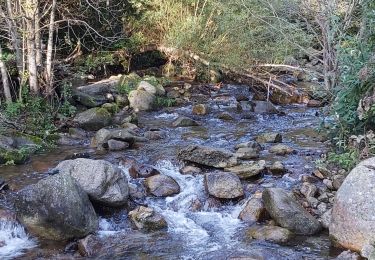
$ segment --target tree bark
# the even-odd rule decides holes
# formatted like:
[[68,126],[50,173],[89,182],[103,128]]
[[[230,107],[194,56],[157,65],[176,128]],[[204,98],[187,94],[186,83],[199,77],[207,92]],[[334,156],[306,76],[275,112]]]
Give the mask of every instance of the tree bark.
[[46,64],[46,77],[47,87],[46,91],[47,95],[51,95],[53,92],[53,69],[52,65],[53,47],[54,32],[55,26],[54,28],[56,5],[57,0],[53,0],[52,5],[50,16],[49,30],[48,37],[47,49]]
[[35,17],[35,40],[36,56],[36,60],[37,66],[41,66],[42,64],[42,52],[41,47],[42,41],[41,43],[40,19],[40,15],[39,4],[38,0],[35,0],[36,6],[35,12],[36,10]]
[[36,54],[35,43],[35,20],[36,0],[26,0],[24,8],[25,9],[26,21],[27,37],[26,35],[27,54],[28,74],[30,89],[32,94],[37,95],[39,94],[39,88],[37,70]]
[[12,102],[12,98],[10,89],[10,85],[8,77],[8,74],[5,63],[3,59],[4,57],[3,58],[2,48],[0,44],[0,71],[2,79],[3,88],[5,97],[7,103],[11,103]]

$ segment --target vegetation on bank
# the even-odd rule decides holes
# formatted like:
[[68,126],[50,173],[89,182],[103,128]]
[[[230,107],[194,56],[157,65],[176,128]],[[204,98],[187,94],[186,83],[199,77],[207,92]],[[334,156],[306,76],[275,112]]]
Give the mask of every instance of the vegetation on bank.
[[[148,70],[146,74],[187,77],[206,82],[228,69],[251,77],[255,84],[265,85],[277,82],[280,71],[299,78],[301,73],[312,73],[304,77],[320,84],[319,97],[323,89],[331,104],[330,136],[338,149],[327,158],[349,169],[359,160],[372,155],[374,151],[372,129],[374,125],[374,92],[375,70],[374,61],[375,33],[375,3],[369,0],[332,1],[324,0],[237,0],[233,1],[205,0],[166,1],[162,0],[123,0],[99,1],[90,5],[83,3],[77,8],[75,1],[50,0],[42,3],[34,0],[0,0],[0,31],[5,36],[0,38],[0,67],[2,83],[0,118],[3,132],[12,129],[37,137],[50,144],[60,122],[74,116],[77,110],[72,101],[72,86],[69,82],[71,75],[90,76],[98,79],[119,73],[126,74],[136,70],[144,70],[154,66],[161,67],[161,73]],[[165,79],[157,77],[141,77],[133,73],[121,79],[117,91],[126,96],[142,79],[152,84],[166,84]],[[156,106],[171,106],[175,101],[159,96],[156,101]],[[27,42],[24,48],[19,47],[22,42]],[[47,10],[42,16],[41,10]]]

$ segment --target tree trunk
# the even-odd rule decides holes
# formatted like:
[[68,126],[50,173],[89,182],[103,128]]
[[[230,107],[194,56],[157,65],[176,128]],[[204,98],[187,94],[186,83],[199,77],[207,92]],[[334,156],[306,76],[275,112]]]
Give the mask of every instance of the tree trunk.
[[4,93],[6,100],[7,103],[11,103],[12,102],[12,98],[10,89],[10,85],[8,77],[8,75],[5,63],[3,60],[3,57],[2,48],[0,45],[0,72],[1,74],[3,87]]
[[35,43],[35,20],[36,0],[26,0],[24,8],[25,9],[27,34],[26,38],[27,44],[26,42],[27,48],[27,59],[29,78],[29,83],[31,92],[35,95],[39,95],[39,90],[37,70],[36,54]]
[[53,92],[53,69],[52,64],[53,48],[54,28],[55,15],[56,5],[56,0],[53,0],[52,5],[50,17],[49,30],[47,47],[46,68],[46,77],[47,87],[46,91],[47,95],[51,95]]
[[39,67],[42,65],[42,58],[41,41],[40,20],[40,16],[39,5],[38,0],[36,0],[36,5],[35,22],[35,39],[36,57],[36,62]]

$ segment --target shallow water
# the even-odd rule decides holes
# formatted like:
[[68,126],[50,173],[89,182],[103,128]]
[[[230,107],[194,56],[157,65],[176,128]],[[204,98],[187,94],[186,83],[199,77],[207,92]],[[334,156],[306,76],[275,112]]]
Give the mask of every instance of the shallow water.
[[[77,152],[87,151],[95,158],[104,158],[116,163],[118,158],[129,156],[143,162],[155,165],[161,172],[174,178],[180,184],[181,192],[176,196],[164,198],[148,198],[140,203],[153,207],[165,217],[169,226],[168,231],[164,231],[147,234],[134,230],[129,223],[125,209],[112,214],[102,214],[98,234],[103,246],[97,259],[223,259],[237,258],[258,259],[330,259],[330,245],[327,235],[323,233],[314,237],[297,237],[288,244],[281,245],[249,239],[246,235],[247,225],[237,218],[245,201],[229,202],[216,209],[204,208],[196,213],[190,209],[192,201],[197,199],[204,200],[207,196],[203,182],[203,176],[180,175],[179,170],[182,165],[175,157],[179,148],[193,143],[225,148],[233,151],[236,144],[251,140],[260,133],[277,131],[283,134],[283,142],[294,148],[298,152],[287,157],[271,155],[266,150],[271,145],[265,145],[260,158],[270,163],[279,160],[285,164],[289,171],[284,177],[267,175],[243,182],[247,197],[257,190],[275,186],[290,189],[297,183],[302,174],[310,174],[313,168],[313,163],[326,149],[323,139],[316,129],[320,125],[319,109],[312,109],[299,105],[279,107],[286,115],[257,115],[247,111],[237,112],[234,95],[240,93],[252,97],[246,87],[227,85],[214,95],[209,102],[210,114],[205,116],[191,116],[191,104],[180,108],[169,108],[156,112],[139,114],[139,124],[143,131],[157,129],[165,132],[167,137],[165,139],[136,144],[138,148],[119,153],[112,153],[104,155],[97,154],[88,147],[63,147],[33,157],[30,163],[24,166],[8,166],[0,168],[1,176],[7,180],[13,189],[17,190],[46,176],[42,173],[53,167],[68,155]],[[10,253],[0,247],[0,259],[10,255],[15,258],[32,259],[38,256],[69,257],[80,258],[72,253],[63,251],[64,245],[47,246],[43,243],[36,244],[37,240],[22,235],[23,242]],[[180,114],[194,118],[201,124],[197,127],[172,128],[171,124]],[[217,116],[224,111],[229,113],[234,117],[235,121],[221,121]],[[0,201],[1,207],[10,207],[3,197]],[[123,172],[128,175],[129,182],[135,182],[128,174],[126,167],[122,167]],[[7,232],[5,227],[0,227],[0,242],[2,233]]]

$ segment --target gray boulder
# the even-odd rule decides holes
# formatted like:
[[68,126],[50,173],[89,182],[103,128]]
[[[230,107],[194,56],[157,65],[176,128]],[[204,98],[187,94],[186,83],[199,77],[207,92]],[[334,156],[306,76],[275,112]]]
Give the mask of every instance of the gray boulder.
[[173,127],[185,127],[198,126],[199,124],[194,120],[190,118],[182,116],[178,117],[172,124]]
[[80,158],[79,159],[63,161],[56,168],[59,172],[59,174],[72,176],[82,188],[89,196],[92,201],[109,206],[119,206],[124,205],[127,201],[129,192],[128,191],[128,184],[126,176],[116,167],[107,161],[101,160],[95,160]]
[[360,252],[366,244],[375,245],[375,188],[375,158],[373,157],[359,163],[349,174],[337,192],[336,195],[333,206],[331,220],[329,228],[330,236],[334,242],[342,247],[355,251]]
[[253,161],[249,162],[239,165],[231,167],[225,168],[225,171],[227,171],[231,172],[235,174],[241,179],[246,179],[260,174],[266,171],[266,163],[263,159],[259,161]]
[[132,130],[130,130],[122,128],[116,128],[112,129],[102,128],[96,134],[92,141],[92,146],[95,147],[102,148],[100,147],[107,148],[108,148],[108,141],[112,139],[115,140],[125,142],[129,144],[129,146],[131,146],[137,141],[142,142],[147,141],[147,139],[142,137],[137,136]]
[[205,174],[205,186],[207,191],[210,195],[220,199],[233,199],[244,196],[243,188],[240,179],[235,175],[231,173],[223,172],[212,172]]
[[281,143],[282,141],[282,135],[279,133],[264,133],[258,136],[257,135],[256,141],[259,143]]
[[85,130],[91,131],[95,131],[110,125],[112,120],[111,114],[105,109],[103,108],[92,108],[90,109],[85,111],[81,113],[77,114],[73,120],[73,122],[77,123],[79,127],[83,128]]
[[165,197],[180,193],[180,187],[176,181],[172,178],[168,176],[160,174],[146,178],[145,184],[149,192],[153,195],[159,197]]
[[167,223],[161,214],[157,213],[153,208],[140,206],[141,207],[138,207],[134,210],[128,213],[133,224],[139,229],[147,231],[154,231],[164,229],[168,227]]
[[98,226],[98,219],[91,203],[86,193],[76,182],[71,176],[58,174],[44,179],[35,184],[28,186],[20,191],[15,195],[14,204],[18,219],[26,226],[29,232],[42,238],[47,239],[64,241],[75,238],[81,238],[97,230]]
[[138,112],[139,111],[147,111],[152,110],[155,99],[155,95],[150,93],[144,90],[132,90],[129,94],[128,96],[129,102],[130,107],[134,109],[134,111]]
[[248,200],[243,209],[240,213],[239,215],[239,219],[243,221],[252,223],[256,222],[260,222],[266,220],[269,216],[267,211],[261,198],[253,197]]
[[277,188],[267,188],[263,193],[262,197],[266,208],[271,217],[282,227],[286,228],[294,233],[304,235],[311,235],[316,233],[320,231],[322,227],[320,223],[308,212],[293,198],[286,193],[283,189]]
[[251,102],[252,106],[253,112],[263,114],[276,114],[280,113],[276,107],[270,102],[266,101],[253,101]]
[[275,226],[263,226],[259,227],[255,226],[257,227],[253,227],[248,230],[247,235],[251,237],[252,238],[259,240],[263,240],[278,243],[285,243],[289,241],[293,236],[293,233],[291,232],[287,229],[281,227]]
[[181,149],[178,154],[179,159],[182,160],[196,163],[208,166],[219,168],[231,167],[237,164],[237,158],[235,154],[225,149],[196,145],[191,145]]

